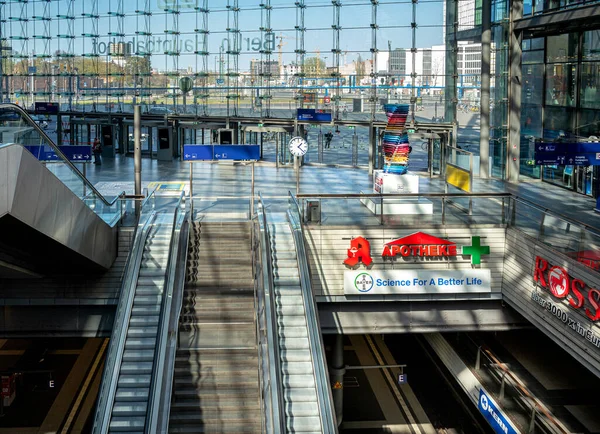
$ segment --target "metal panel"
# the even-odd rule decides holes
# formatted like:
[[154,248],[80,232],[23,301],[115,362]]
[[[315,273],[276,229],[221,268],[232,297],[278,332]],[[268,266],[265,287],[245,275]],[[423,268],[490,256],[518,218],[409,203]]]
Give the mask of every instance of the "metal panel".
[[6,213],[63,245],[96,264],[105,269],[110,268],[116,256],[117,242],[116,229],[112,228],[99,217],[64,184],[50,172],[43,167],[32,155],[19,146],[0,148],[0,160],[9,167],[14,168],[15,173],[8,176],[6,185],[0,185],[4,191],[1,195],[9,198]]
[[[538,255],[549,261],[553,265],[563,267],[573,278],[577,278],[585,282],[587,288],[600,288],[600,277],[598,273],[568,258],[560,253],[515,229],[508,229],[506,238],[507,248],[503,286],[503,297],[507,302],[559,345],[576,358],[585,366],[600,377],[600,351],[596,346],[568,325],[578,323],[586,330],[600,338],[600,325],[591,321],[585,314],[584,309],[576,309],[570,306],[567,298],[559,299],[551,295],[546,289],[538,288],[538,292],[546,302],[549,302],[568,316],[569,320],[565,323],[550,311],[531,298],[536,286],[533,277],[535,259]],[[586,297],[586,289],[582,294]],[[591,307],[585,300],[586,306]]]

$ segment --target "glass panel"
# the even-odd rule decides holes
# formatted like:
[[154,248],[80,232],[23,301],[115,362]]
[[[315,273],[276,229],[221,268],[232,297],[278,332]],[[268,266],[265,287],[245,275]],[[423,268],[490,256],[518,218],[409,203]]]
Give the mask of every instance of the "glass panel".
[[551,64],[546,66],[547,87],[546,98],[546,104],[549,105],[574,107],[576,103],[576,86],[577,68],[576,64]]
[[548,63],[553,62],[567,62],[577,60],[578,34],[574,33],[565,34],[547,37],[547,54],[546,58]]
[[583,37],[583,42],[582,61],[589,61],[600,60],[600,30],[594,30],[592,31],[584,32]]
[[581,91],[580,89],[581,105],[582,108],[600,108],[600,96],[598,92],[598,86],[600,86],[600,63],[585,63],[581,65]]

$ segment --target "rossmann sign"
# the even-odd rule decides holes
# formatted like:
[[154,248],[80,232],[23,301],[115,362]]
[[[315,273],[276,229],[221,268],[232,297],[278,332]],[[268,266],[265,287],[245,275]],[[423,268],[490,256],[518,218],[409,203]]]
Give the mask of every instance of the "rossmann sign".
[[583,312],[590,320],[595,322],[600,320],[600,290],[590,287],[584,280],[571,276],[563,267],[551,265],[545,258],[537,256],[535,260],[534,276],[534,281],[538,283],[540,287],[544,288],[554,297],[558,299],[566,299],[571,309],[579,310]]

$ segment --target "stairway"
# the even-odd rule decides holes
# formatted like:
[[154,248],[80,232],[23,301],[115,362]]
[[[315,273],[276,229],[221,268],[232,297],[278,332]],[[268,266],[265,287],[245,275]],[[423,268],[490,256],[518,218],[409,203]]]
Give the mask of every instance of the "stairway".
[[268,221],[272,256],[274,288],[276,299],[279,347],[284,395],[287,433],[318,433],[322,432],[311,350],[308,337],[308,332],[298,267],[298,261],[294,239],[285,214],[281,213],[274,213],[267,216]]
[[176,354],[173,390],[168,433],[262,433],[262,419],[259,388],[259,369],[254,298],[250,223],[237,223],[195,223],[189,249],[186,282],[182,312],[179,323],[180,345]]
[[109,432],[131,432],[139,433],[144,431],[151,378],[153,368],[157,335],[167,263],[172,232],[172,214],[166,213],[157,216],[145,242],[126,338],[109,428]]

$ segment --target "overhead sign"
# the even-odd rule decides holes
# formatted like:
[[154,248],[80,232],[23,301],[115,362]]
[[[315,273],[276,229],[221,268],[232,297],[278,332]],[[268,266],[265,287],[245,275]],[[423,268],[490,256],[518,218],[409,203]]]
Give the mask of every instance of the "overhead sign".
[[501,434],[518,434],[520,433],[503,413],[495,402],[485,391],[481,386],[478,407],[481,413],[496,433]]
[[183,157],[184,161],[203,161],[226,160],[260,160],[260,145],[243,145],[184,145]]
[[[386,243],[381,257],[394,257],[398,256],[405,257],[456,257],[458,254],[458,249],[455,243],[445,239],[438,238],[422,232],[418,232],[408,236]],[[471,246],[462,246],[461,253],[464,256],[471,256],[471,264],[481,264],[481,256],[490,254],[490,250],[489,246],[482,246],[480,237],[476,236],[472,236]]]
[[[558,299],[566,299],[572,309],[582,309],[585,314],[590,320],[595,322],[600,320],[600,291],[589,286],[581,279],[572,277],[565,269],[559,266],[553,266],[544,258],[537,256],[535,260],[534,274],[533,279],[540,286],[545,289],[554,297]],[[543,306],[546,307],[545,301]]]
[[325,110],[311,109],[297,109],[297,119],[301,121],[329,122],[333,121],[332,120],[332,116],[331,112]]
[[537,165],[600,165],[600,143],[596,142],[553,143],[542,143],[535,143],[535,153],[534,160]]
[[[87,162],[91,161],[92,155],[91,146],[80,145],[76,146],[59,146],[60,151],[64,154],[67,159],[72,162]],[[47,146],[23,146],[40,161],[50,162],[51,161],[61,161],[61,159],[51,147]]]
[[35,102],[35,107],[34,105],[35,111],[36,113],[53,114],[58,114],[59,112],[59,103],[51,102]]
[[344,295],[377,295],[394,294],[399,295],[418,294],[487,293],[491,292],[491,277],[490,270],[484,269],[454,270],[422,270],[413,269],[409,270],[394,270],[344,271]]

